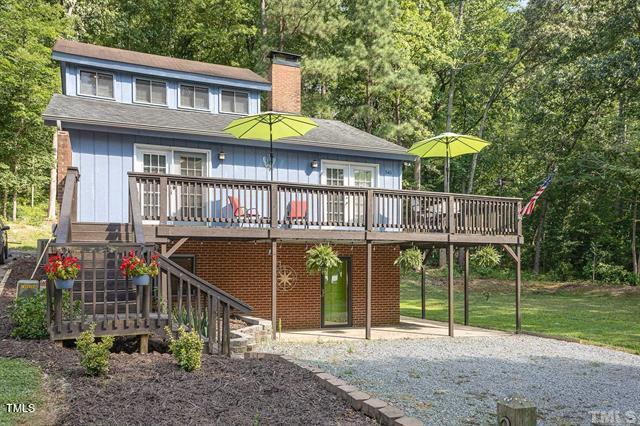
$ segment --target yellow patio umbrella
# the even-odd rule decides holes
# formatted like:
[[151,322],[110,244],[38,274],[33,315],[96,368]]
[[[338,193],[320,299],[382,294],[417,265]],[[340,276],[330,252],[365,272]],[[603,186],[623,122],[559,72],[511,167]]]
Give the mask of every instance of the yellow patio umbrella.
[[312,129],[318,126],[312,119],[300,115],[274,112],[266,112],[237,119],[228,124],[224,129],[225,132],[240,139],[249,139],[269,141],[270,143],[269,165],[271,180],[273,180],[273,141],[287,137],[302,136]]
[[477,153],[490,144],[490,143],[480,138],[473,136],[446,132],[434,137],[413,144],[408,153],[424,158],[445,158],[445,192],[449,192],[449,164],[450,158],[462,155]]

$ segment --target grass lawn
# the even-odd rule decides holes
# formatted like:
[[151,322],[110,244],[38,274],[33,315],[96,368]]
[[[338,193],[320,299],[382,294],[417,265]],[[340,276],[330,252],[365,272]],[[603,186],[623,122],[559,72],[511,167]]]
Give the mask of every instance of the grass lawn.
[[37,248],[37,239],[48,239],[51,235],[51,222],[45,221],[38,225],[30,224],[26,222],[6,222],[6,225],[11,228],[8,232],[9,244],[9,250],[33,250]]
[[[36,417],[43,414],[41,386],[42,386],[42,374],[39,368],[23,360],[0,358],[0,406],[0,425],[13,424],[31,424]],[[9,413],[7,407],[8,403],[17,404],[24,404],[25,409],[28,409],[28,404],[35,404],[35,413]]]
[[[640,287],[602,286],[572,283],[568,284],[537,282],[524,282],[522,297],[522,312],[523,330],[550,335],[580,339],[598,344],[620,347],[640,355]],[[515,329],[514,281],[490,280],[473,280],[470,289],[469,309],[470,325],[511,331]],[[442,278],[429,276],[427,288],[427,319],[447,321],[447,292]],[[419,274],[406,274],[401,281],[401,314],[420,318],[421,312]],[[456,323],[463,323],[463,303],[462,284],[456,280],[455,297]]]

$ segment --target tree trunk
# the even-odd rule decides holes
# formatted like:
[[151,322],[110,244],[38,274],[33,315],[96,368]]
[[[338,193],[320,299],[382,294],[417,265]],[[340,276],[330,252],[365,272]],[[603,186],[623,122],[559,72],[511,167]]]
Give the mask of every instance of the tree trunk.
[[7,218],[7,214],[8,198],[8,190],[5,190],[3,193],[3,212],[2,216],[5,218]]
[[[455,90],[456,64],[451,66],[447,105],[446,127],[445,132],[451,132],[452,126],[453,103]],[[449,157],[445,157],[444,166],[444,174],[443,191],[446,193],[450,192],[450,182],[451,178],[450,173],[450,161]],[[464,0],[460,0],[456,21],[456,26],[461,30],[460,25],[462,21],[464,8]],[[439,252],[439,266],[442,267],[446,264],[446,250],[442,248]],[[448,212],[450,215],[452,212]]]
[[416,190],[421,190],[421,172],[422,174],[421,162],[422,158],[421,157],[417,157],[414,163],[414,178]]
[[261,0],[260,3],[261,24],[261,32],[263,37],[267,35],[267,26],[266,5],[266,0]]
[[631,250],[632,260],[633,266],[633,270],[634,274],[639,275],[637,248],[636,244],[637,234],[637,212],[638,200],[637,196],[634,200],[632,210],[632,227]]
[[17,203],[18,195],[16,190],[14,190],[12,200],[12,221],[15,222],[16,222],[17,218]]
[[542,244],[544,236],[544,228],[545,220],[548,204],[544,199],[542,202],[543,204],[539,219],[538,228],[535,236],[534,251],[533,273],[536,275],[540,273],[540,266],[542,250]]
[[33,209],[35,202],[35,186],[33,183],[31,186],[31,206]]

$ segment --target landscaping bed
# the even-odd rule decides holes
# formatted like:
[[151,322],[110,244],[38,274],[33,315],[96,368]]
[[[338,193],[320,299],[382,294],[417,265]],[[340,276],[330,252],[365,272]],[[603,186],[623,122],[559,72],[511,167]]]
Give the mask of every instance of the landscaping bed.
[[[310,373],[279,360],[248,360],[205,355],[202,359],[202,369],[189,373],[181,370],[169,354],[153,353],[145,355],[120,353],[112,354],[109,361],[109,374],[105,377],[86,377],[80,364],[78,351],[57,346],[49,341],[21,341],[9,338],[10,324],[7,314],[7,306],[14,299],[16,277],[31,274],[28,265],[32,260],[15,261],[11,269],[20,273],[12,274],[0,298],[0,357],[27,359],[45,373],[45,402],[36,407],[36,415],[46,411],[46,423],[67,424],[265,424],[371,424],[370,420],[324,389],[312,378]],[[2,405],[16,401],[0,401]]]

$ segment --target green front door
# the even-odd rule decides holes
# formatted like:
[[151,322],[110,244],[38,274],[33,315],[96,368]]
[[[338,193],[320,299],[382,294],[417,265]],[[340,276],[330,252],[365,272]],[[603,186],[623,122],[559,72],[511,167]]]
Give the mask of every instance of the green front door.
[[351,326],[351,267],[350,258],[341,258],[342,262],[341,265],[329,271],[326,276],[322,280],[322,327],[341,326]]

